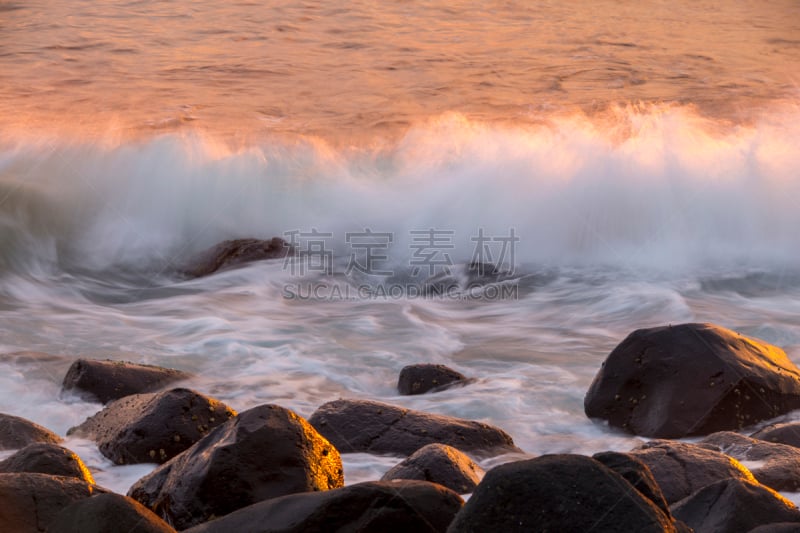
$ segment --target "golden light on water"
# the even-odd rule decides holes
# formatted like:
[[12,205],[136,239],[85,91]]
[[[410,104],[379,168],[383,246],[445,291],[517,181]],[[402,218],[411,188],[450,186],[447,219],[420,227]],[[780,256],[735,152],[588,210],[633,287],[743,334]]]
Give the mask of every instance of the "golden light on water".
[[455,110],[474,120],[531,123],[554,112],[602,112],[609,104],[646,103],[692,103],[703,113],[740,119],[768,102],[796,96],[800,63],[800,4],[790,1],[725,3],[724,8],[687,4],[622,4],[610,1],[562,5],[538,2],[497,4],[481,9],[468,2],[374,4],[358,0],[344,8],[320,2],[252,4],[197,2],[141,6],[84,0],[60,3],[32,1],[0,13],[0,78],[2,85],[0,124],[52,131],[77,129],[96,138],[117,130],[126,135],[148,135],[190,127],[229,137],[256,134],[294,134],[366,138],[394,134],[425,118]]

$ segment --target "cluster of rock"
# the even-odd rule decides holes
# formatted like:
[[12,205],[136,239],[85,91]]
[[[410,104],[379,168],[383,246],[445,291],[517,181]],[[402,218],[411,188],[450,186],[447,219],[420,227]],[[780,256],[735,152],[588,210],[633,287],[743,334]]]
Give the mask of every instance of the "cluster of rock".
[[[125,497],[98,486],[79,457],[60,445],[62,438],[43,427],[12,415],[0,415],[0,449],[19,450],[0,463],[0,531],[92,532],[124,530],[148,531],[321,531],[347,529],[362,531],[445,531],[464,503],[460,495],[474,490],[483,473],[474,461],[457,448],[486,455],[518,450],[507,433],[483,423],[410,410],[370,401],[339,400],[322,405],[308,421],[279,405],[264,405],[239,413],[223,403],[186,387],[161,390],[192,378],[187,374],[169,369],[126,362],[75,360],[64,379],[62,392],[105,403],[104,408],[67,433],[94,440],[102,454],[117,464],[160,463],[157,468],[134,484]],[[409,457],[379,480],[345,487],[340,452],[392,453]],[[418,384],[410,393],[438,390],[465,379],[438,365],[422,365],[410,370]]]
[[[162,389],[190,376],[159,367],[77,360],[66,376],[63,390],[108,402],[101,411],[68,432],[94,440],[102,453],[117,464],[159,463],[155,470],[136,482],[125,497],[97,486],[80,458],[60,445],[61,437],[17,416],[0,415],[0,449],[19,450],[0,463],[0,530],[67,532],[121,531],[262,532],[355,531],[367,532],[616,531],[726,533],[800,530],[800,510],[775,491],[800,491],[800,423],[782,423],[764,428],[749,437],[733,431],[800,407],[800,372],[779,349],[706,323],[635,331],[611,353],[586,395],[586,414],[629,432],[658,438],[627,452],[604,452],[591,456],[561,454],[521,459],[518,455],[484,473],[472,458],[521,453],[507,433],[484,423],[411,410],[373,401],[340,399],[322,405],[308,420],[278,405],[263,405],[238,413],[223,403],[186,388]],[[397,389],[403,394],[422,394],[471,383],[465,376],[440,365],[414,365],[402,370]],[[406,457],[379,480],[345,486],[340,453],[385,453]],[[668,439],[692,435],[705,437],[694,444]],[[466,504],[460,495],[472,493]]]

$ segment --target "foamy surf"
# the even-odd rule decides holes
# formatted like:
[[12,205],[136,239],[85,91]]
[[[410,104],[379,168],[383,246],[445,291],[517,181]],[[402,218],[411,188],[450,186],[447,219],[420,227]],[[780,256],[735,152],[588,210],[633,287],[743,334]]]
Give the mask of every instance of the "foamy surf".
[[[486,421],[507,429],[521,448],[531,454],[627,450],[640,441],[589,421],[582,412],[583,395],[604,356],[633,329],[669,323],[712,321],[780,345],[797,361],[800,346],[797,232],[800,155],[791,144],[798,135],[797,110],[784,108],[753,123],[733,124],[700,117],[688,107],[622,108],[600,120],[581,115],[544,117],[540,126],[514,126],[473,121],[452,113],[413,126],[397,143],[335,147],[311,136],[290,142],[271,139],[235,147],[199,133],[174,132],[147,139],[105,143],[19,140],[6,144],[0,157],[2,265],[0,289],[3,324],[2,351],[35,350],[64,355],[54,363],[4,362],[0,411],[22,415],[62,433],[98,409],[100,405],[59,398],[58,387],[68,362],[77,356],[128,359],[186,369],[199,375],[190,385],[240,410],[275,402],[308,417],[321,403],[340,397],[378,399],[417,409]],[[426,269],[413,278],[414,230],[446,230],[454,279],[463,279],[481,229],[488,236],[518,235],[513,276],[487,284],[517,287],[513,298],[427,297],[423,294],[342,293],[360,283],[383,284],[425,279]],[[270,236],[314,229],[331,235],[324,242],[334,258],[332,276],[317,272],[296,273],[284,260],[262,262],[191,281],[175,273],[182,262],[221,239]],[[469,387],[421,397],[397,396],[395,385],[400,368],[416,362],[444,363],[476,379]],[[346,234],[367,229],[393,235],[381,268],[394,271],[387,277],[343,275],[352,249]],[[348,483],[370,479],[392,466],[392,458],[344,457]],[[105,484],[122,491],[141,471],[117,470],[95,454],[87,456]],[[303,294],[303,287],[324,285],[326,292]]]
[[457,114],[448,114],[410,128],[401,140],[389,146],[332,148],[319,139],[269,140],[236,148],[198,133],[170,133],[147,140],[104,145],[57,140],[45,142],[19,141],[0,154],[3,269],[30,273],[76,269],[168,269],[171,263],[227,238],[285,236],[288,232],[317,230],[331,234],[329,241],[341,247],[348,232],[371,231],[392,233],[391,256],[399,263],[411,256],[409,231],[434,229],[452,232],[453,261],[469,261],[475,236],[481,228],[487,235],[506,235],[512,227],[520,238],[518,261],[546,264],[609,264],[668,270],[747,263],[796,265],[800,156],[791,143],[798,135],[798,108],[786,107],[753,123],[736,125],[697,116],[689,107],[618,108],[613,116],[595,120],[582,116],[544,118],[541,126],[519,127],[470,121]]

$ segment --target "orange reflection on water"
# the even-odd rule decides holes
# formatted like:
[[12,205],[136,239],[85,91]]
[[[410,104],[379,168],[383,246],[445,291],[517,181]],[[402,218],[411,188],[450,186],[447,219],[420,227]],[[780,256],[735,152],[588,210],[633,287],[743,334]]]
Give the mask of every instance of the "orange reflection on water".
[[517,2],[414,1],[379,3],[357,0],[344,7],[319,1],[227,2],[201,1],[120,3],[109,0],[71,0],[57,3],[34,0],[0,4],[0,125],[52,130],[76,128],[89,135],[107,135],[110,127],[127,135],[192,126],[228,136],[267,132],[318,135],[328,138],[383,135],[403,130],[421,119],[454,110],[484,121],[532,122],[555,110],[604,110],[609,103],[648,102],[692,103],[705,113],[739,119],[768,101],[796,97],[800,57],[800,4],[791,0],[725,3],[724,8],[692,2]]

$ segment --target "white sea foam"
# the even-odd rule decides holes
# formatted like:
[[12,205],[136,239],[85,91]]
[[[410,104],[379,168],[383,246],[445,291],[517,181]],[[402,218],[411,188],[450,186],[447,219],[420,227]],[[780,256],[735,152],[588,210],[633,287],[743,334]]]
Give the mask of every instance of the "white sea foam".
[[686,108],[656,107],[644,110],[620,109],[610,125],[579,117],[552,119],[547,126],[522,128],[470,122],[453,113],[414,127],[392,149],[351,148],[337,151],[314,139],[292,144],[270,141],[235,149],[217,144],[199,134],[170,134],[148,141],[110,146],[23,142],[0,153],[0,179],[5,200],[0,208],[0,237],[4,243],[4,267],[38,273],[57,260],[63,265],[101,270],[116,267],[162,266],[228,237],[281,235],[290,230],[331,232],[333,241],[343,243],[346,233],[369,229],[394,233],[392,255],[402,263],[412,254],[410,230],[453,230],[454,259],[469,260],[479,228],[491,236],[507,235],[512,227],[520,238],[516,260],[549,264],[601,263],[669,270],[736,261],[798,263],[800,215],[800,153],[793,147],[800,130],[797,108],[785,108],[753,125],[735,126],[700,118]]
[[[488,421],[507,430],[523,450],[532,454],[630,449],[638,440],[585,419],[582,398],[604,356],[634,328],[690,321],[712,321],[781,345],[796,361],[800,355],[798,248],[800,155],[794,148],[800,122],[796,108],[766,117],[758,124],[737,126],[701,119],[686,108],[620,109],[613,122],[600,124],[584,117],[552,118],[545,127],[527,128],[477,123],[452,114],[415,126],[392,148],[355,147],[337,150],[311,138],[293,145],[270,140],[234,149],[198,134],[170,134],[143,142],[100,145],[22,140],[0,153],[2,269],[0,276],[0,353],[35,349],[64,357],[27,362],[5,355],[0,380],[0,411],[27,417],[62,434],[99,409],[99,405],[59,396],[59,383],[75,356],[129,359],[185,369],[198,374],[188,385],[243,410],[262,403],[278,403],[308,417],[320,404],[341,397],[370,398],[433,412]],[[332,232],[331,247],[346,256],[345,232],[367,228],[396,234],[389,254],[401,280],[411,265],[410,230],[435,228],[455,231],[452,261],[469,261],[475,244],[468,239],[481,227],[490,235],[518,234],[518,298],[501,301],[414,298],[286,299],[285,284],[304,282],[348,286],[346,277],[293,276],[281,261],[262,263],[189,282],[170,276],[170,266],[225,238],[268,237],[294,229]],[[397,396],[395,383],[403,365],[421,362],[444,363],[476,379],[470,386],[418,397]],[[120,491],[145,470],[118,470],[81,443],[67,442],[83,449],[101,481]],[[345,456],[348,483],[376,477],[394,463],[391,457]]]

